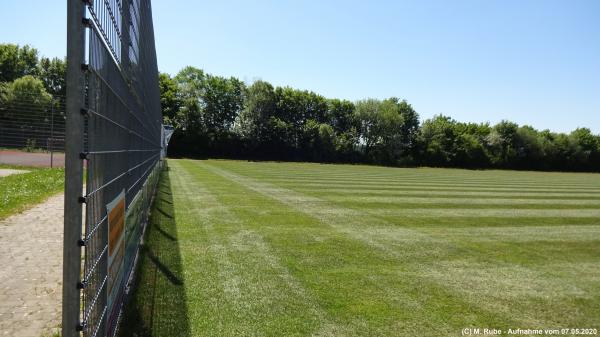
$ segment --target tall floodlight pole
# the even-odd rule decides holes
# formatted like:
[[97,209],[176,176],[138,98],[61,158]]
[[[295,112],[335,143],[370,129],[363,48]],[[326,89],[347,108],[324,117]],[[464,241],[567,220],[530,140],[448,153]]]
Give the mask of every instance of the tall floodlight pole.
[[82,206],[80,202],[83,186],[83,162],[79,154],[83,152],[83,136],[84,118],[80,110],[84,108],[83,96],[84,90],[84,79],[82,67],[84,60],[85,29],[82,21],[85,15],[84,0],[67,0],[67,71],[66,88],[67,92],[66,103],[65,158],[64,230],[63,251],[62,337],[75,337],[80,335],[80,291],[78,287],[81,269],[81,250],[80,243],[82,228]]

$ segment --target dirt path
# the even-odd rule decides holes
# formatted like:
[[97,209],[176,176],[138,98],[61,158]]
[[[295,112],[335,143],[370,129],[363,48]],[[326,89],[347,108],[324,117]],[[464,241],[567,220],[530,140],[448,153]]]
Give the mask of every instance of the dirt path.
[[63,207],[63,195],[59,194],[50,198],[45,202],[34,207],[24,212],[0,221],[0,336],[28,336],[37,337],[60,325],[61,300]]

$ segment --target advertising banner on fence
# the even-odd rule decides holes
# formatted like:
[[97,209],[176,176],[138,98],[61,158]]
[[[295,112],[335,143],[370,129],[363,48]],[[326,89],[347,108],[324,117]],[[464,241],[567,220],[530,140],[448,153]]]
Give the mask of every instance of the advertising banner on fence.
[[126,207],[125,196],[125,189],[114,200],[107,204],[108,224],[108,243],[107,284],[107,335],[112,336],[116,328],[119,311],[124,289],[123,264],[124,264],[125,244],[124,232],[125,226],[125,211]]

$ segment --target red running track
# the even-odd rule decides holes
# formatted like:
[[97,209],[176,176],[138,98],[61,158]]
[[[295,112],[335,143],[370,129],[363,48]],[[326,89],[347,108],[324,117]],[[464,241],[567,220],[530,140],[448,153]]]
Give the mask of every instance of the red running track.
[[[29,152],[13,150],[0,150],[0,164],[43,167],[50,167],[51,161],[51,157],[50,153],[40,152]],[[64,153],[53,153],[53,167],[64,167],[65,164]]]

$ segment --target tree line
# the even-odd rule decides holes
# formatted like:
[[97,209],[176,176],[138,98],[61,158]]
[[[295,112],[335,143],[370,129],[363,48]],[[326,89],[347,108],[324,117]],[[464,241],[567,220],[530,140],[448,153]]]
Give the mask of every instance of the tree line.
[[0,147],[24,147],[28,149],[46,145],[50,142],[54,145],[64,146],[64,140],[55,131],[64,130],[65,121],[64,104],[66,89],[66,64],[64,59],[40,57],[37,50],[27,45],[21,47],[14,44],[0,44]]
[[186,67],[173,77],[165,73],[159,75],[164,122],[176,128],[169,149],[171,155],[180,156],[237,158],[265,160],[366,163],[396,166],[415,166],[419,165],[442,167],[524,169],[534,170],[600,171],[600,135],[595,135],[587,128],[579,128],[568,134],[536,129],[507,121],[492,125],[488,123],[463,123],[441,114],[421,122],[417,113],[407,101],[393,97],[383,100],[370,98],[352,102],[347,100],[329,99],[311,91],[294,89],[289,87],[276,87],[265,81],[259,80],[248,85],[233,76],[229,78],[208,74],[198,68]]
[[21,47],[14,44],[0,44],[0,87],[6,92],[10,90],[20,92],[29,89],[32,94],[37,95],[48,96],[56,98],[64,98],[66,94],[66,63],[64,59],[54,58],[40,57],[38,50],[27,45]]
[[0,117],[9,120],[17,115],[28,115],[48,110],[52,104],[60,111],[59,107],[63,106],[66,93],[66,64],[65,59],[41,57],[36,49],[26,45],[22,47],[14,44],[0,44]]
[[[494,125],[487,123],[463,123],[441,114],[420,122],[419,115],[407,101],[393,97],[382,100],[372,98],[354,101],[327,98],[311,91],[275,86],[261,79],[248,85],[235,77],[216,76],[194,67],[186,67],[174,76],[164,73],[159,74],[160,96],[164,121],[176,129],[170,144],[169,153],[176,156],[356,163],[366,163],[396,166],[423,166],[578,171],[600,171],[600,136],[594,134],[587,128],[579,128],[567,134],[535,129],[530,126],[521,126],[507,120]],[[0,44],[0,106],[4,107],[0,117],[11,121],[10,113],[23,113],[27,107],[45,108],[52,101],[60,102],[65,96],[65,75],[66,65],[64,59],[40,57],[35,47]],[[26,105],[21,110],[18,104]]]

